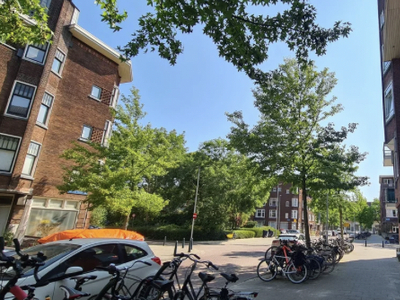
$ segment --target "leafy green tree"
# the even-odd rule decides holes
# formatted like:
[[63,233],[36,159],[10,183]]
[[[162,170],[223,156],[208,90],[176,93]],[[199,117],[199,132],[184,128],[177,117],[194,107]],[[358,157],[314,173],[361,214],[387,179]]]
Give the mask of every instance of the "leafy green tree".
[[28,43],[36,43],[43,44],[51,39],[52,32],[48,27],[48,21],[47,8],[40,6],[40,0],[3,0],[0,5],[0,41],[4,42],[6,41],[12,44],[20,44],[24,45]]
[[236,228],[244,223],[254,212],[256,207],[260,207],[267,201],[272,184],[270,180],[262,179],[246,157],[240,154],[228,144],[226,140],[218,139],[204,143],[196,153],[189,153],[182,164],[157,180],[159,187],[159,194],[170,201],[166,210],[173,211],[184,211],[189,221],[193,212],[198,168],[201,167],[199,191],[197,205],[198,218],[196,224],[209,230],[216,229]]
[[[138,21],[139,27],[132,35],[132,40],[119,49],[125,57],[135,57],[141,50],[148,51],[157,51],[160,56],[168,60],[173,66],[176,62],[177,56],[183,52],[183,46],[177,36],[192,33],[197,24],[206,36],[210,37],[218,49],[219,55],[252,78],[260,81],[264,80],[265,74],[256,67],[268,59],[268,50],[270,45],[277,42],[284,42],[289,49],[295,51],[297,58],[301,61],[307,60],[310,49],[318,55],[324,55],[328,44],[342,37],[347,37],[351,31],[349,23],[335,22],[331,28],[322,28],[316,23],[317,13],[315,7],[305,0],[243,0],[215,1],[195,0],[191,1],[161,0],[148,0],[146,4],[154,10],[141,16]],[[41,35],[30,27],[21,32],[21,24],[17,22],[19,17],[18,12],[13,9],[20,4],[25,12],[37,11],[39,0],[31,1],[6,0],[7,6],[2,8],[7,19],[0,18],[0,30],[8,29],[2,35],[9,35],[13,32],[20,34],[19,39],[29,42],[33,40],[26,38],[35,36],[35,40],[48,41],[48,35]],[[95,2],[104,10],[101,17],[114,31],[121,29],[120,23],[127,18],[126,12],[119,12],[117,5],[117,0],[96,0]],[[43,16],[42,11],[33,17],[39,21]],[[253,14],[256,8],[262,10],[266,14]],[[274,13],[273,5],[282,8],[280,12]],[[41,29],[49,31],[45,26],[45,22],[41,22]],[[16,30],[8,30],[9,22]]]
[[[254,91],[255,103],[261,114],[260,120],[252,129],[245,123],[241,112],[228,113],[228,119],[234,124],[229,135],[231,142],[240,152],[249,157],[260,173],[268,178],[275,177],[281,182],[289,182],[301,189],[305,212],[308,205],[306,200],[310,190],[314,191],[337,188],[347,190],[365,182],[365,178],[359,178],[353,174],[357,169],[356,165],[365,158],[365,153],[359,153],[358,148],[353,146],[348,149],[342,145],[348,134],[355,130],[357,124],[352,124],[337,131],[331,123],[324,127],[319,124],[342,109],[340,105],[332,105],[336,98],[326,99],[336,83],[334,74],[325,69],[319,73],[312,64],[302,68],[294,59],[288,60],[277,70],[273,71],[271,79],[267,80]],[[304,214],[305,233],[308,247],[310,244],[310,239],[308,221],[308,214]],[[345,175],[346,181],[342,180]]]
[[130,97],[121,96],[123,105],[119,105],[114,112],[115,122],[115,128],[108,147],[104,147],[92,142],[88,146],[75,143],[73,147],[65,151],[62,157],[71,162],[65,169],[64,184],[58,187],[61,192],[66,192],[72,190],[78,190],[88,192],[87,200],[93,208],[101,206],[106,208],[110,211],[117,212],[123,215],[126,219],[124,227],[127,227],[131,214],[135,209],[149,213],[159,213],[167,203],[161,196],[147,192],[145,188],[146,182],[145,178],[166,174],[168,168],[176,167],[185,151],[183,135],[179,135],[174,131],[168,132],[163,128],[152,128],[150,124],[143,125],[139,122],[145,115],[140,104],[138,90],[132,88]]

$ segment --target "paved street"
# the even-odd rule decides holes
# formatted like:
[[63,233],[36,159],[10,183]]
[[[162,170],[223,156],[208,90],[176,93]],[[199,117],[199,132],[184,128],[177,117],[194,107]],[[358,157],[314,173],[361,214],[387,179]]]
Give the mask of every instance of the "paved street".
[[[374,299],[400,299],[400,263],[397,259],[395,249],[400,245],[391,245],[385,244],[382,249],[382,237],[373,234],[367,241],[367,248],[364,241],[354,241],[355,249],[352,253],[346,255],[331,274],[322,275],[315,281],[310,280],[301,284],[293,284],[287,278],[279,277],[270,282],[263,282],[256,276],[256,268],[265,251],[271,244],[272,238],[260,238],[224,241],[224,242],[195,243],[192,252],[198,254],[203,260],[210,260],[220,267],[220,272],[236,273],[240,279],[237,284],[229,286],[235,290],[258,291],[260,295],[256,298],[260,300],[269,299],[275,299],[285,297],[297,299],[347,299],[367,300]],[[171,259],[175,243],[168,243],[164,246],[160,243],[148,241],[155,254],[161,257],[163,261]],[[187,245],[183,250],[181,243],[178,247],[178,252],[187,252]],[[220,280],[215,283],[221,284]]]

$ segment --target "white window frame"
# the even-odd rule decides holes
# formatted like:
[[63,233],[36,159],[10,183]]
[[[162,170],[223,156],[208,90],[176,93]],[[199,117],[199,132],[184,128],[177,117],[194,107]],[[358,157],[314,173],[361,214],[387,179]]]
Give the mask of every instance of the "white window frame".
[[[47,129],[48,124],[54,101],[55,97],[54,95],[46,91],[45,92],[43,95],[41,105],[39,111],[40,113],[40,111],[42,107],[43,106],[47,107],[47,113],[45,123],[38,121],[38,119],[37,119],[36,124]],[[46,94],[51,97],[51,102],[50,106],[43,102],[45,99]],[[39,117],[39,113],[38,114],[37,118],[38,117]]]
[[276,187],[273,187],[272,191],[275,192],[276,192]]
[[[26,45],[23,55],[23,59],[40,65],[44,65],[45,64],[49,48],[49,44],[47,42],[45,46],[46,47],[44,50],[37,47],[42,45],[32,44],[30,44]],[[43,61],[41,62],[32,58],[27,57],[28,51],[31,47],[34,48],[39,49],[39,50],[44,52],[43,59]]]
[[[69,199],[46,198],[34,197],[32,200],[32,207],[31,209],[39,210],[43,210],[56,211],[75,212],[76,214],[73,224],[73,228],[75,228],[79,217],[79,214],[81,202],[80,201],[76,201]],[[62,201],[62,203],[60,207],[51,207],[51,202],[53,201]],[[68,208],[67,206],[67,202],[76,202],[75,208]],[[30,218],[28,218],[28,223],[30,220]]]
[[[92,85],[91,91],[90,92],[89,97],[97,101],[101,101],[101,97],[103,93],[103,88],[100,87],[96,85]],[[97,96],[93,95],[93,90],[94,88],[98,89],[100,93],[99,96]]]
[[291,218],[294,219],[298,219],[298,210],[292,210],[291,213]]
[[14,155],[12,161],[10,165],[10,171],[0,170],[0,174],[10,174],[13,172],[15,163],[19,152],[21,141],[21,137],[16,136],[2,133],[0,133],[0,136],[4,136],[17,139],[18,141],[17,147],[15,150]]
[[293,222],[292,221],[291,228],[292,229],[297,230],[297,223]]
[[382,29],[385,23],[385,14],[384,9],[383,9],[380,14],[380,19],[379,17],[380,21],[379,19],[380,23],[380,28]]
[[257,209],[255,215],[256,218],[265,218],[265,209]]
[[290,207],[290,201],[287,200],[285,203],[286,208],[287,207]]
[[[11,93],[9,97],[7,105],[5,111],[4,115],[9,117],[26,120],[27,119],[29,118],[30,113],[34,99],[36,94],[37,86],[24,82],[17,80],[15,80],[13,86]],[[20,116],[10,113],[8,113],[15,91],[16,85],[19,84],[20,84],[28,86],[33,88],[34,89],[32,94],[32,98],[31,96],[30,101],[27,111],[27,113],[26,117]],[[29,98],[25,98],[28,99],[29,99]]]
[[298,207],[298,202],[299,204],[298,198],[292,198],[292,207]]
[[269,218],[277,218],[277,211],[275,209],[271,209],[270,211],[269,209]]
[[285,213],[285,219],[288,219],[289,217],[289,213]]
[[[28,147],[28,149],[23,166],[21,174],[21,177],[29,179],[33,179],[33,176],[36,170],[36,168],[39,158],[42,146],[42,144],[35,141],[31,141]],[[28,155],[34,157],[34,160],[30,170],[30,174],[24,173],[23,173],[25,166],[26,162],[27,164],[27,159]],[[28,153],[31,148],[31,144],[36,144],[34,145],[38,146],[37,153],[35,154]]]
[[120,91],[118,86],[114,86],[110,101],[110,105],[109,106],[115,109],[117,105]]
[[286,194],[290,194],[290,189],[286,189]]
[[[385,117],[384,115],[385,121],[386,123],[390,121],[393,117],[395,113],[394,103],[393,86],[392,81],[385,90],[384,95],[384,109]],[[391,95],[391,101],[388,105],[387,101],[387,97],[390,93]]]
[[106,121],[101,144],[103,145],[101,146],[108,147],[109,145],[109,141],[111,137],[112,131],[112,127],[113,123],[111,121],[107,120]]
[[[79,139],[80,140],[86,142],[92,141],[91,140],[93,132],[93,127],[89,125],[84,124],[82,127],[81,135]],[[90,128],[90,134],[88,139],[87,140],[84,136],[83,138],[84,129],[86,128]]]
[[[51,67],[51,71],[58,76],[61,77],[62,72],[65,64],[66,58],[66,53],[61,50],[58,48],[57,47],[53,62]],[[61,62],[60,67],[58,71],[53,70],[53,65],[55,60],[57,60]],[[59,52],[64,56],[62,62],[57,56],[57,52]]]
[[277,205],[277,199],[275,198],[271,198],[269,201],[269,206],[272,207],[276,207]]

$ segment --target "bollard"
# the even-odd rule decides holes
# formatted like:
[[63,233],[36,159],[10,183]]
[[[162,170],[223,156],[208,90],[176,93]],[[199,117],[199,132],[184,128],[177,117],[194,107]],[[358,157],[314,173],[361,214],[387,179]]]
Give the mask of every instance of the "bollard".
[[167,238],[165,235],[164,239],[163,246],[165,246]]
[[173,256],[176,256],[177,254],[178,241],[176,241],[175,244]]
[[190,238],[189,245],[189,252],[192,250],[193,246],[193,238]]
[[384,241],[382,239],[382,248],[384,248]]
[[365,247],[367,247],[367,240],[365,240]]
[[182,244],[182,248],[186,247],[185,246],[185,238],[183,238]]

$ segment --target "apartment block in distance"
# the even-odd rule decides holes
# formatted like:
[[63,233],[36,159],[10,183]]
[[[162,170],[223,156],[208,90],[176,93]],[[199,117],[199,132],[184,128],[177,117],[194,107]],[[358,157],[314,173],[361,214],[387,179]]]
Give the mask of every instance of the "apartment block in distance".
[[[301,194],[300,190],[300,196],[297,190],[293,190],[291,184],[280,184],[273,188],[270,194],[270,197],[267,203],[262,207],[257,209],[253,220],[257,221],[259,226],[267,225],[278,229],[293,229],[304,230],[304,211],[303,213],[304,206],[302,203]],[[317,221],[313,213],[309,211],[309,224],[311,230],[317,230],[316,227]]]
[[0,44],[0,235],[6,230],[10,230],[19,238],[44,236],[55,231],[77,228],[86,228],[89,224],[88,213],[82,201],[86,198],[84,192],[74,191],[61,195],[55,187],[62,183],[62,165],[66,162],[59,158],[64,150],[71,147],[72,140],[83,145],[89,141],[97,142],[106,146],[112,130],[112,117],[109,109],[117,104],[120,84],[132,81],[132,70],[130,62],[120,62],[120,54],[78,25],[79,9],[69,0],[42,0],[41,3],[48,8],[49,25],[54,34],[52,44],[40,45],[11,45],[6,42]]
[[380,214],[381,212],[380,229],[381,231],[386,233],[393,232],[398,232],[398,211],[396,207],[395,190],[394,185],[394,181],[393,176],[388,175],[386,176],[379,176],[380,188],[380,194],[379,198],[380,202]]
[[[394,196],[397,211],[400,205],[399,200],[400,196],[399,173],[400,164],[399,159],[399,153],[400,145],[399,141],[400,133],[400,57],[400,34],[399,30],[400,22],[400,2],[395,0],[378,0],[379,35],[381,55],[381,69],[382,87],[383,93],[382,98],[384,121],[384,134],[383,157],[383,162],[384,166],[392,167],[393,173]],[[399,225],[397,220],[397,227]]]

